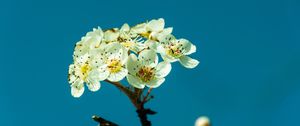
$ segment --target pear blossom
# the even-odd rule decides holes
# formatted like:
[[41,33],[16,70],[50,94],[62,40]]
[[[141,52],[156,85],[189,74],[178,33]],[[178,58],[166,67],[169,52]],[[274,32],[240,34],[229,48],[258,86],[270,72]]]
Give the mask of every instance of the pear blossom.
[[104,34],[101,28],[99,26],[97,29],[95,28],[91,31],[86,34],[86,36],[82,37],[80,41],[76,43],[74,51],[74,57],[80,57],[78,56],[83,55],[94,49],[99,47],[99,46],[103,44],[102,41]]
[[118,38],[118,42],[124,46],[127,50],[130,50],[137,53],[138,52],[142,50],[143,48],[144,50],[144,44],[143,46],[140,36],[136,34],[131,31],[130,27],[126,22],[121,28],[119,32],[120,33]]
[[94,92],[99,90],[100,88],[100,82],[98,82],[105,79],[98,76],[101,74],[98,68],[90,63],[94,60],[92,60],[90,55],[88,54],[86,54],[74,59],[76,60],[74,62],[74,63],[69,66],[69,82],[71,85],[71,92],[72,96],[76,97],[80,97],[83,94],[84,90],[84,83],[86,83],[89,90]]
[[144,48],[143,44],[142,43],[141,38],[137,34],[132,32],[130,27],[126,22],[121,28],[121,29],[116,28],[110,29],[104,32],[104,37],[103,41],[106,43],[118,42],[119,43],[123,46],[128,50],[130,50],[137,53],[138,52]]
[[165,80],[165,78],[164,77],[168,75],[171,70],[171,64],[168,62],[162,62],[158,63],[158,57],[155,51],[153,50],[145,49],[147,50],[144,50],[137,56],[133,54],[130,54],[127,64],[127,68],[129,72],[127,76],[127,79],[129,83],[133,86],[137,88],[143,89],[145,86],[153,88],[159,87]]
[[126,49],[120,43],[114,42],[113,43],[109,43],[107,46],[98,49],[94,52],[96,57],[94,63],[100,70],[101,72],[101,78],[104,78],[109,80],[110,81],[116,82],[121,80],[127,75],[128,71],[125,67],[128,56],[128,53]]
[[191,42],[187,40],[182,38],[180,39],[176,39],[173,35],[169,34],[170,35],[165,36],[163,40],[162,38],[159,43],[161,43],[160,44],[156,46],[157,52],[159,52],[164,60],[168,62],[172,62],[179,61],[184,67],[188,68],[192,68],[196,67],[199,63],[199,61],[188,56],[189,55],[196,52],[196,46],[191,43]]
[[158,18],[160,19],[154,19],[146,23],[142,23],[137,25],[132,28],[132,31],[140,35],[152,40],[157,40],[159,37],[167,35],[172,33],[173,29],[172,27],[165,28],[165,22],[163,18]]
[[[132,27],[131,27],[126,23],[121,26],[121,28],[114,28],[103,31],[100,27],[96,28],[86,33],[75,45],[73,56],[73,63],[69,65],[68,80],[71,86],[71,94],[75,97],[80,97],[84,92],[86,84],[89,90],[94,92],[100,90],[100,81],[107,80],[114,82],[120,81],[126,77],[127,80],[130,85],[136,88],[142,89],[146,86],[152,88],[157,88],[165,81],[165,77],[171,72],[171,63],[178,61],[186,68],[195,68],[199,63],[199,61],[190,57],[189,55],[196,52],[196,46],[186,39],[177,39],[172,34],[173,28],[171,27],[165,28],[165,22],[163,18],[150,20],[149,22],[141,23]],[[159,59],[157,53],[159,53],[163,61],[159,62]]]

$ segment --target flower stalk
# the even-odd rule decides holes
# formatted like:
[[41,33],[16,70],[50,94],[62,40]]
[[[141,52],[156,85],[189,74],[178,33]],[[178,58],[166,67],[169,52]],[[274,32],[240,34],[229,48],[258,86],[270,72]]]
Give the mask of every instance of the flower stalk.
[[[153,115],[157,113],[152,110],[144,107],[145,103],[148,102],[150,98],[148,98],[153,88],[149,88],[146,95],[145,95],[142,100],[141,98],[143,90],[135,88],[133,89],[135,90],[130,90],[130,89],[124,86],[119,82],[113,82],[108,80],[104,80],[107,82],[113,85],[123,92],[130,100],[137,110],[136,111],[140,120],[142,126],[151,126],[151,121],[148,120],[147,115]],[[117,124],[106,120],[98,116],[93,116],[92,118],[97,122],[98,122],[100,126],[118,126]]]

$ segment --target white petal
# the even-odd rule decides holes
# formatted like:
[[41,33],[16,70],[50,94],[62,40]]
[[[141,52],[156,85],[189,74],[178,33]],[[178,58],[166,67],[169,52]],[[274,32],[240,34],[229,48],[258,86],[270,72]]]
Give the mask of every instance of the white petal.
[[103,71],[99,71],[98,77],[100,82],[101,81],[107,79],[109,75],[109,71],[105,70],[101,70]]
[[87,83],[88,89],[91,91],[95,92],[99,90],[101,86],[99,81],[94,81]]
[[79,57],[75,59],[74,63],[81,65],[86,63],[89,59],[90,55],[89,54],[85,54],[81,56],[79,56]]
[[151,40],[147,40],[144,44],[151,49],[155,50],[156,51],[159,44],[158,43],[158,42]]
[[156,51],[161,54],[164,55],[166,54],[166,51],[162,44],[158,44],[156,48],[157,50]]
[[120,50],[121,54],[121,59],[120,59],[122,64],[125,64],[128,58],[128,51],[127,50],[123,45]]
[[91,37],[95,39],[96,39],[97,42],[100,43],[102,39],[104,34],[101,28],[100,27],[96,28],[98,29],[94,28],[93,31],[87,33],[86,35],[87,37]]
[[157,32],[162,31],[164,29],[164,25],[165,25],[164,19],[160,18],[158,20],[154,20],[156,19],[150,21],[150,22],[147,23],[147,28],[146,26],[147,30]]
[[189,51],[185,53],[185,55],[189,55],[196,52],[196,46],[192,44],[190,50]]
[[84,90],[84,86],[82,81],[77,81],[77,82],[71,85],[71,93],[73,97],[78,98],[83,94]]
[[84,41],[84,46],[88,47],[88,49],[92,49],[95,48],[100,45],[101,41],[98,41],[102,39],[103,38],[92,37],[88,36],[90,37],[85,37],[85,41],[84,39],[85,43]]
[[173,30],[173,27],[167,27],[169,28],[165,28],[162,32],[165,34],[171,34]]
[[138,33],[139,34],[147,32],[146,31],[145,26],[146,28],[146,23],[141,23],[143,24],[139,24],[131,28],[131,31],[134,33]]
[[126,68],[127,68],[129,73],[133,74],[137,74],[136,73],[138,69],[137,65],[138,67],[138,63],[136,55],[132,54],[130,54],[128,58],[127,65],[126,63]]
[[74,74],[75,70],[75,66],[76,65],[72,64],[70,66],[69,64],[68,78],[69,83],[73,83],[74,82],[76,78]]
[[120,59],[123,65],[125,63],[128,57],[127,49],[119,43],[118,42],[114,42],[112,43],[111,43],[106,46],[106,50],[104,52],[106,56],[110,59]]
[[156,78],[152,80],[149,82],[150,83],[146,85],[147,87],[156,88],[160,86],[165,80],[165,78]]
[[143,66],[147,66],[154,67],[157,65],[158,61],[158,57],[155,51],[151,49],[146,49],[148,50],[144,50],[139,54],[138,59],[141,63]]
[[124,32],[128,32],[130,29],[129,25],[127,23],[123,24],[123,25],[120,30],[120,31]]
[[169,45],[172,41],[176,40],[175,36],[174,36],[171,34],[164,34],[160,36],[157,37],[159,38],[157,38],[162,45]]
[[161,58],[162,57],[164,61],[169,62],[175,62],[179,60],[166,54],[161,54]]
[[155,76],[159,78],[163,78],[169,74],[171,70],[171,68],[172,68],[170,63],[168,62],[161,62],[157,65],[156,70],[156,72]]
[[180,62],[184,67],[188,68],[192,68],[196,67],[199,63],[199,61],[191,58],[187,56],[181,56],[179,62],[180,60]]
[[173,29],[174,28],[171,27],[167,28],[160,32],[152,32],[150,35],[150,36],[152,39],[160,41],[161,40],[166,37],[166,36],[171,34]]
[[129,74],[128,74],[126,78],[127,78],[127,80],[129,83],[130,84],[134,87],[137,88],[142,89],[146,86],[145,85],[141,83],[140,79],[136,77]]
[[70,84],[74,83],[74,81],[78,78],[73,74],[69,74],[68,77],[68,81]]
[[141,50],[145,49],[146,45],[145,47],[144,43],[141,43],[135,42],[133,46],[130,47],[130,50],[136,53],[141,51]]
[[185,39],[179,39],[178,41],[181,47],[180,47],[182,52],[184,55],[188,55],[195,52],[196,51],[196,47],[189,41]]
[[118,29],[109,29],[111,30],[107,30],[104,34],[104,37],[105,41],[111,42],[116,41],[119,36],[119,32]]
[[107,79],[110,81],[115,82],[117,82],[123,79],[128,73],[127,69],[123,69],[125,68],[121,69],[122,70],[116,73],[110,73],[110,74]]

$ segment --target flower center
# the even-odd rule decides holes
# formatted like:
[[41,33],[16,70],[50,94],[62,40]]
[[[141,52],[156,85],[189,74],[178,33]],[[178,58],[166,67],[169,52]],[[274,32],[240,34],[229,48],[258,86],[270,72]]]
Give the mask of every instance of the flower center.
[[149,82],[154,76],[154,68],[148,67],[144,67],[140,68],[140,69],[137,73],[137,75],[141,80],[145,82]]
[[181,56],[182,56],[182,50],[181,52],[180,48],[177,48],[179,47],[175,45],[171,45],[171,47],[170,45],[166,51],[167,54],[173,57],[178,58]]
[[144,32],[140,34],[142,36],[146,38],[150,38],[151,31],[146,31],[148,32]]
[[81,72],[83,76],[83,80],[85,80],[88,75],[88,74],[91,69],[91,68],[86,62],[85,64],[81,66]]
[[114,73],[118,72],[122,69],[122,65],[120,61],[121,60],[115,59],[113,59],[109,61],[108,64],[108,69],[110,73]]

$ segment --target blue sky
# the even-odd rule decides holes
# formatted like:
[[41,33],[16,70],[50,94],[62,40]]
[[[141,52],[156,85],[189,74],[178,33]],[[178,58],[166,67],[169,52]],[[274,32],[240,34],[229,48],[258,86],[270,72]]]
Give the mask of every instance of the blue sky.
[[163,85],[153,91],[155,99],[147,105],[159,113],[149,118],[153,121],[154,126],[172,125],[181,126],[192,126],[196,118],[203,115],[209,116],[215,126],[267,126],[297,125],[300,111],[300,77],[300,32],[299,1],[293,0],[229,0],[225,1],[219,0],[171,0],[101,1],[97,0],[75,1],[64,1],[54,0],[48,1],[30,0],[24,1],[18,0],[0,1],[0,12],[1,16],[0,25],[0,55],[1,59],[0,66],[0,126],[9,126],[25,125],[36,126],[63,126],[67,125],[78,126],[97,125],[90,119],[93,114],[100,115],[123,126],[134,126],[139,124],[134,108],[126,97],[114,87],[104,82],[99,92],[93,93],[87,91],[80,99],[76,99],[71,96],[67,78],[68,65],[72,62],[73,45],[87,32],[98,25],[104,29],[115,27],[119,27],[126,22],[131,25],[148,20],[161,17],[165,19],[167,26],[174,26],[174,35],[190,39],[197,47],[197,52],[191,56],[202,61],[196,69],[185,69],[178,63],[173,64],[173,70]]

